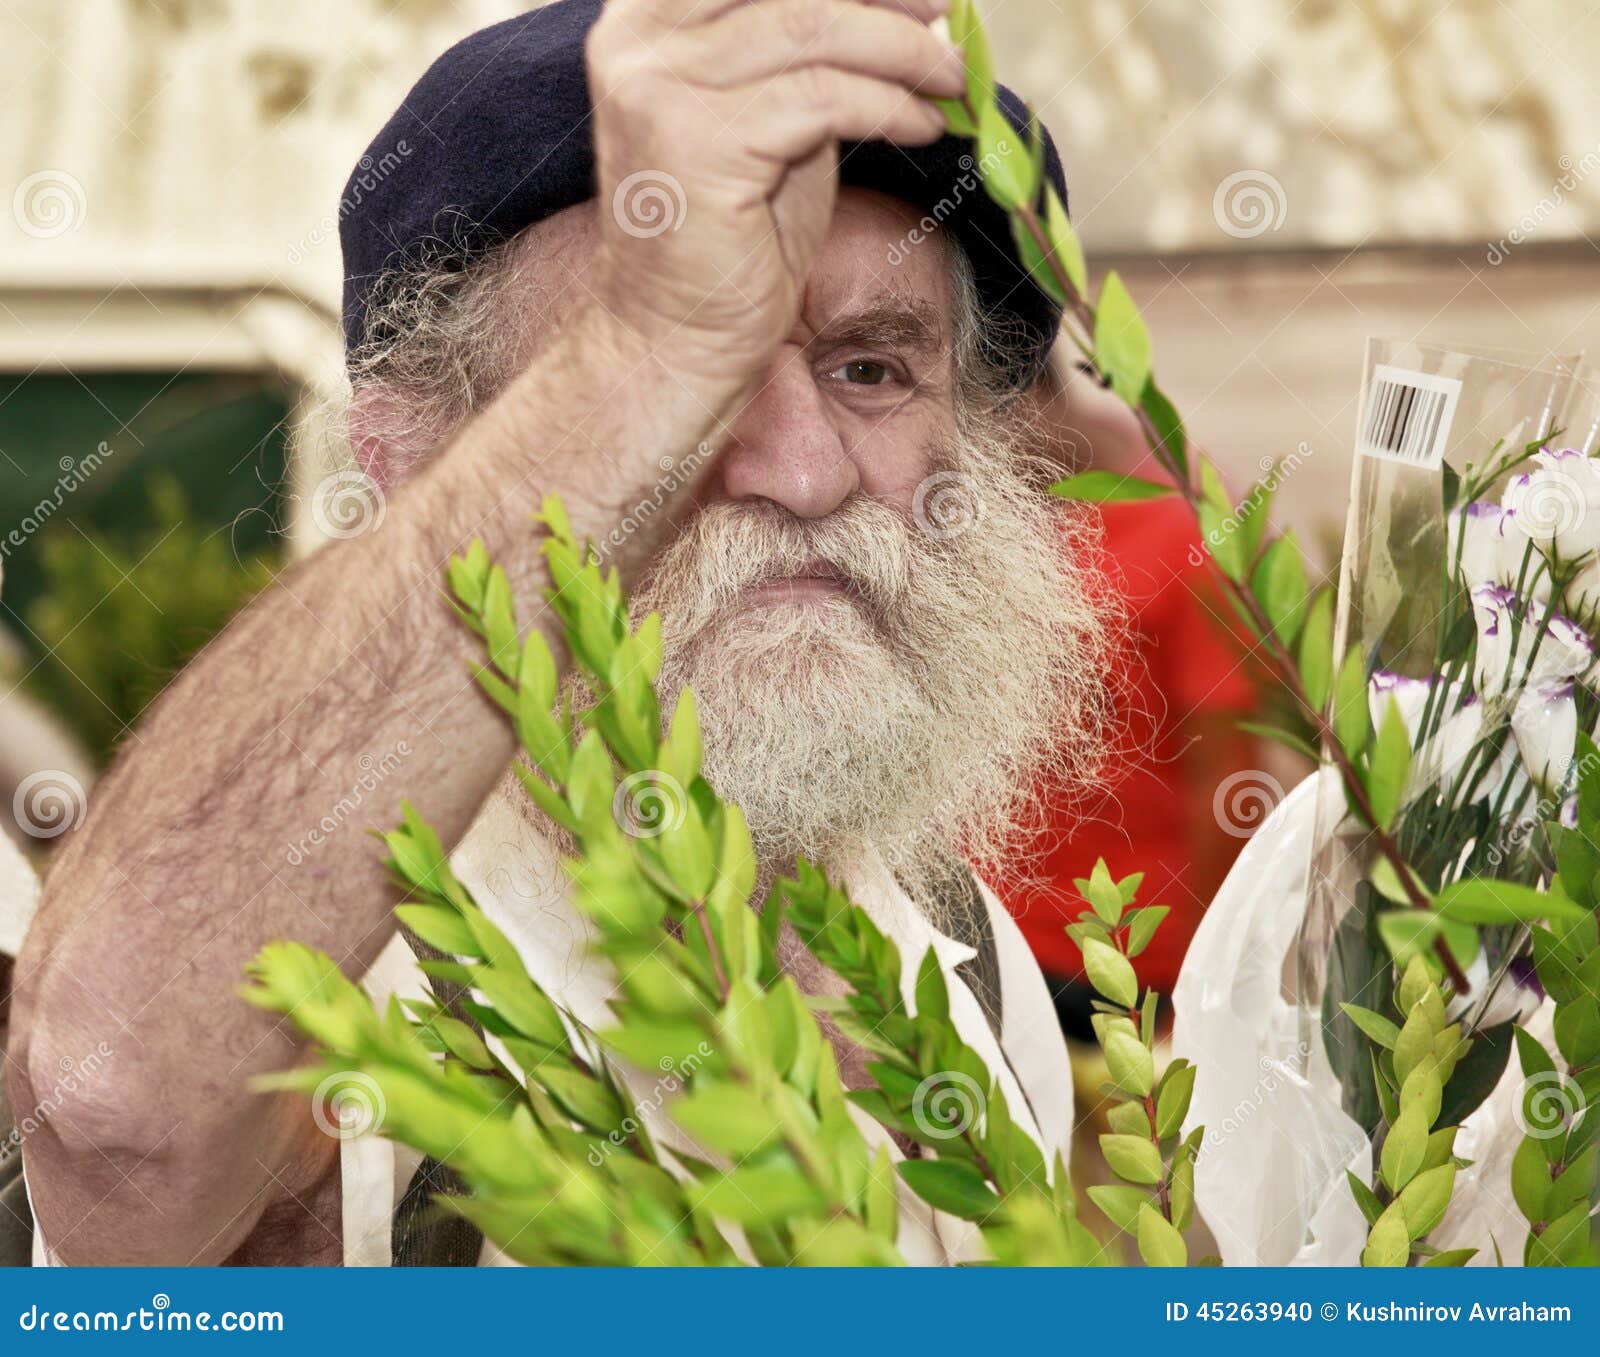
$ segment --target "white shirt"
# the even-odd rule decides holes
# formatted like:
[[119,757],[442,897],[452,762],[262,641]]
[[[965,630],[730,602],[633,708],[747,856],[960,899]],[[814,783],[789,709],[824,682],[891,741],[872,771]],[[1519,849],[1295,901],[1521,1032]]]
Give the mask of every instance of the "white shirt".
[[[880,860],[863,866],[848,882],[852,898],[899,947],[904,965],[903,989],[910,1002],[918,963],[931,944],[945,972],[955,1028],[999,1081],[1015,1121],[1040,1143],[1048,1162],[1057,1150],[1068,1157],[1073,1123],[1073,1089],[1067,1051],[1044,980],[1015,922],[987,889],[981,890],[998,951],[1002,1022],[998,1040],[974,993],[954,969],[976,952],[931,927]],[[578,1022],[592,1029],[612,1025],[608,1002],[614,991],[609,962],[589,951],[590,926],[566,898],[566,879],[548,839],[527,821],[504,787],[489,798],[450,861],[476,901],[517,947],[533,979]],[[393,1212],[421,1160],[417,1152],[368,1132],[341,1145],[344,1258],[346,1266],[389,1266]],[[900,1249],[909,1262],[926,1265],[968,1260],[976,1255],[976,1227],[930,1209],[901,1184]],[[363,981],[368,993],[381,1005],[392,992],[410,998],[424,993],[423,979],[403,938],[395,937]],[[651,1076],[623,1071],[651,1135],[670,1144],[682,1134],[660,1116],[661,1094]],[[878,1124],[859,1112],[855,1116],[870,1145],[887,1144],[896,1160],[903,1156]],[[480,1263],[503,1264],[509,1261],[487,1242]]]

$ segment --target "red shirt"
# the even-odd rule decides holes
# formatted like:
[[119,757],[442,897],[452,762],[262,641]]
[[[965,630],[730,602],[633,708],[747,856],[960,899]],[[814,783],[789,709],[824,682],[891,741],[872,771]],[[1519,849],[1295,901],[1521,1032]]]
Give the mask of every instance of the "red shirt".
[[1196,716],[1247,712],[1256,695],[1188,507],[1175,497],[1137,503],[1104,505],[1103,559],[1097,563],[1126,602],[1129,636],[1112,663],[1118,730],[1094,793],[1069,801],[1043,788],[1046,823],[1023,882],[1002,883],[1000,892],[1046,973],[1063,980],[1081,975],[1080,953],[1062,930],[1085,908],[1072,879],[1088,876],[1097,858],[1104,856],[1114,878],[1144,871],[1138,904],[1168,906],[1171,912],[1135,965],[1143,984],[1168,992],[1205,906],[1187,885],[1194,834],[1220,832],[1209,800],[1183,788],[1178,762]]

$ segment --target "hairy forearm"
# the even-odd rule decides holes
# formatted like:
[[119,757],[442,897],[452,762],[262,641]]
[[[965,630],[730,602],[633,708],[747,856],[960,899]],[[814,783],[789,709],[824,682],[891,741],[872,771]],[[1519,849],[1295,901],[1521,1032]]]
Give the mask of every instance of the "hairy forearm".
[[630,507],[654,496],[662,456],[685,454],[709,437],[737,393],[686,387],[597,317],[583,313],[434,463],[394,497],[380,530],[326,548],[291,572],[222,634],[173,684],[136,733],[118,767],[96,788],[88,821],[56,865],[19,968],[18,1035],[11,1058],[13,1101],[28,1108],[57,1064],[105,1042],[112,1051],[99,1078],[59,1111],[27,1151],[30,1180],[47,1238],[71,1227],[70,1262],[150,1255],[129,1238],[152,1232],[152,1217],[136,1191],[112,1191],[88,1229],[71,1218],[99,1187],[117,1188],[125,1171],[158,1185],[171,1172],[211,1175],[191,1187],[195,1224],[187,1237],[165,1216],[155,1253],[188,1263],[219,1220],[250,1216],[298,1138],[283,1120],[305,1108],[247,1094],[247,1078],[296,1059],[289,1037],[233,995],[244,965],[266,940],[292,934],[360,971],[389,939],[391,897],[369,829],[393,824],[407,798],[449,839],[460,834],[502,771],[513,747],[504,723],[469,675],[472,645],[441,593],[448,556],[478,536],[511,571],[524,622],[550,630],[537,591],[545,582],[530,517],[545,494],[561,494],[579,531],[610,542],[625,572],[648,552],[670,506],[624,536],[615,531]]

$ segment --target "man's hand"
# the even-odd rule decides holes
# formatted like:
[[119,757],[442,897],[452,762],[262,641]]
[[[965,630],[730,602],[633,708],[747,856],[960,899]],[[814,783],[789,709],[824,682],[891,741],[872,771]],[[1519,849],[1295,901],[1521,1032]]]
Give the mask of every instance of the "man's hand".
[[837,141],[880,138],[908,145],[928,144],[942,135],[944,118],[926,96],[956,96],[966,85],[960,53],[925,25],[949,6],[939,0],[611,0],[591,35],[588,53],[596,148],[601,241],[593,290],[613,317],[659,352],[671,352],[673,368],[692,382],[741,387],[760,375],[795,322],[811,260],[827,232],[837,191]]

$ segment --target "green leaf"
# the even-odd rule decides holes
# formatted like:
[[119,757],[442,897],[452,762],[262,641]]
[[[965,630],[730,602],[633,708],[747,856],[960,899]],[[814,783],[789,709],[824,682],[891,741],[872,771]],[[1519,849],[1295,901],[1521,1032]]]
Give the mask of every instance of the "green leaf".
[[1533,1137],[1525,1137],[1518,1145],[1513,1155],[1510,1174],[1512,1194],[1520,1211],[1531,1223],[1545,1220],[1545,1205],[1551,1184],[1549,1165],[1541,1143]]
[[1404,1216],[1396,1203],[1390,1206],[1371,1231],[1361,1257],[1362,1265],[1368,1267],[1404,1267],[1410,1258],[1410,1239]]
[[1168,458],[1181,476],[1187,476],[1188,468],[1186,435],[1181,417],[1171,402],[1157,386],[1153,378],[1145,386],[1141,400],[1142,408],[1154,427],[1158,441],[1151,450],[1159,456],[1163,454]]
[[1031,164],[1022,138],[992,101],[977,106],[977,135],[978,166],[988,195],[1007,212],[1013,212],[1031,203],[1035,195],[1031,182]]
[[447,907],[415,904],[402,904],[395,908],[396,917],[426,943],[449,955],[480,959],[484,954],[468,925],[459,913]]
[[1384,1209],[1383,1204],[1368,1185],[1347,1170],[1346,1175],[1352,1194],[1370,1229],[1382,1216]]
[[805,1213],[820,1210],[826,1205],[825,1198],[797,1169],[779,1166],[738,1169],[707,1182],[690,1186],[686,1190],[695,1207],[717,1217],[745,1225],[756,1225],[785,1222]]
[[1425,1155],[1430,1125],[1418,1109],[1402,1110],[1397,1121],[1391,1126],[1380,1156],[1380,1172],[1385,1185],[1394,1193],[1401,1192],[1417,1173]]
[[1093,938],[1085,938],[1081,948],[1086,975],[1094,988],[1112,1002],[1126,1008],[1131,1008],[1138,1002],[1137,981],[1134,970],[1126,957],[1109,944]]
[[1147,1138],[1130,1135],[1107,1134],[1099,1136],[1099,1145],[1107,1164],[1117,1176],[1130,1183],[1145,1185],[1153,1185],[1160,1181],[1163,1169],[1162,1159],[1156,1145]]
[[1324,588],[1315,595],[1308,610],[1300,642],[1299,663],[1301,682],[1310,706],[1319,713],[1325,710],[1332,689],[1333,667],[1334,591]]
[[1485,925],[1528,923],[1546,919],[1569,920],[1582,918],[1585,912],[1563,896],[1515,883],[1487,878],[1473,878],[1450,884],[1441,890],[1435,900],[1435,909],[1441,917],[1458,922]]
[[1134,911],[1128,921],[1128,933],[1127,954],[1131,959],[1139,956],[1146,948],[1155,935],[1160,925],[1170,912],[1170,906],[1145,906]]
[[1370,720],[1367,696],[1367,678],[1364,660],[1359,646],[1352,646],[1347,652],[1339,669],[1334,700],[1333,722],[1334,732],[1341,745],[1352,758],[1359,758],[1364,752],[1370,728]]
[[1368,791],[1379,827],[1390,828],[1401,806],[1410,770],[1411,754],[1408,732],[1397,700],[1391,695],[1377,735],[1368,778]]
[[1136,1098],[1142,1098],[1150,1093],[1154,1082],[1153,1056],[1142,1040],[1124,1026],[1118,1025],[1107,1030],[1103,1048],[1112,1081],[1124,1092]]
[[1149,1206],[1149,1195],[1139,1187],[1124,1185],[1098,1185],[1087,1188],[1088,1196],[1117,1229],[1131,1234],[1136,1232],[1140,1210]]
[[740,1084],[720,1083],[702,1086],[697,1079],[692,1093],[672,1103],[671,1115],[702,1147],[741,1158],[754,1153],[776,1140],[779,1129],[772,1111],[755,1092]]
[[1287,645],[1293,645],[1303,622],[1307,600],[1307,581],[1301,552],[1292,532],[1283,535],[1269,545],[1256,568],[1252,580],[1252,590],[1265,612],[1275,634]]
[[1091,470],[1067,477],[1052,484],[1049,488],[1051,494],[1061,499],[1097,503],[1137,502],[1174,494],[1174,487],[1107,470]]
[[1401,1029],[1390,1020],[1373,1011],[1354,1004],[1341,1003],[1340,1008],[1362,1032],[1378,1045],[1391,1051],[1396,1043]]
[[1088,294],[1087,272],[1083,248],[1075,229],[1069,220],[1065,207],[1053,186],[1047,186],[1045,196],[1045,227],[1054,257],[1079,297],[1084,298]]
[[1407,1230],[1411,1240],[1419,1240],[1436,1227],[1448,1207],[1455,1180],[1456,1168],[1454,1164],[1444,1165],[1418,1173],[1399,1195],[1398,1202],[1405,1219]]
[[1102,287],[1095,316],[1094,337],[1095,364],[1110,381],[1113,389],[1129,406],[1138,407],[1150,374],[1151,344],[1148,330],[1120,276],[1114,270],[1108,274]]
[[995,95],[996,77],[990,45],[975,0],[953,0],[947,21],[951,42],[963,51],[966,64],[969,96],[975,104],[981,101],[992,102]]
[[1038,287],[1064,308],[1068,303],[1068,293],[1059,280],[1046,249],[1042,247],[1028,218],[1019,212],[1011,215],[1010,222],[1013,239],[1018,256],[1028,274]]
[[1003,1204],[978,1170],[968,1163],[950,1159],[924,1160],[906,1160],[897,1166],[900,1176],[914,1192],[931,1206],[963,1219],[981,1221],[987,1219]]
[[977,127],[969,115],[964,101],[944,98],[937,98],[933,101],[944,115],[948,131],[955,136],[976,137]]
[[1157,1100],[1156,1121],[1156,1134],[1164,1140],[1177,1135],[1189,1110],[1197,1071],[1196,1067],[1185,1061],[1175,1061],[1163,1076]]
[[1140,1210],[1137,1231],[1137,1239],[1140,1255],[1147,1265],[1153,1267],[1182,1267],[1187,1265],[1187,1250],[1182,1237],[1178,1230],[1147,1202]]

